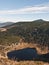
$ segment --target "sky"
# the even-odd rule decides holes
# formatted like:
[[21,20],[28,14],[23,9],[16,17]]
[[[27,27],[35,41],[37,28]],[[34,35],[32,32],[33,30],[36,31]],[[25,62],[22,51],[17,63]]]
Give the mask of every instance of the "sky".
[[0,22],[12,22],[25,21],[32,21],[38,19],[49,20],[49,0],[0,0]]

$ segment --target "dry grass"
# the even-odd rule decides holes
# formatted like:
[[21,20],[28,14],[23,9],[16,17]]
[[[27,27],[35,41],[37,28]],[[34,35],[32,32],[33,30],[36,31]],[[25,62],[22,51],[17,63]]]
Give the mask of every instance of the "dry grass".
[[[24,48],[29,48],[27,47],[32,48],[36,48],[38,54],[44,54],[49,52],[48,47],[41,49],[41,47],[34,43],[33,44],[31,43],[27,44],[29,43],[20,42],[22,43],[20,43],[17,45],[11,45],[11,46],[6,48],[7,49],[8,48],[8,51],[15,50],[23,49]],[[7,51],[7,50],[6,49],[6,51]]]
[[[20,62],[16,61],[10,60],[7,58],[0,57],[0,65],[49,65],[49,63],[44,62],[40,61],[18,61]],[[6,50],[5,48],[3,52],[7,53],[8,51],[15,50],[16,48],[16,50],[25,48],[29,47],[30,48],[36,48],[39,53],[43,52],[42,51],[39,50],[42,50],[38,47],[36,46],[38,45],[33,44],[29,43],[31,44],[25,43],[20,43],[17,45],[12,45],[14,46],[10,45],[12,46],[6,46]],[[44,51],[45,54],[47,52],[45,51]],[[0,53],[1,53],[1,52],[0,51]]]
[[19,61],[21,62],[11,60],[4,58],[5,59],[1,58],[0,61],[0,65],[49,65],[49,64],[41,61]]

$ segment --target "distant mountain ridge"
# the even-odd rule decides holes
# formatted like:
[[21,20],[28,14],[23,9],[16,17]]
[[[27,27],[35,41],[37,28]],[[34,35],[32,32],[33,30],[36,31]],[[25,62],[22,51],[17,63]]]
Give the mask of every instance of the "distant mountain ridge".
[[[42,22],[40,23],[45,22],[49,22],[49,21],[46,21],[42,19],[37,19],[39,20],[29,21],[22,21],[10,24],[11,25],[6,25],[2,27],[8,28],[9,27],[20,26],[25,25],[23,24],[33,23],[33,22],[37,23],[40,22],[38,23]],[[8,23],[10,23],[9,21]]]
[[27,23],[36,22],[49,22],[42,19],[37,19],[39,20],[29,21],[24,21],[20,22],[22,21],[18,22],[14,23],[15,22],[10,22],[0,23],[0,27],[6,27],[13,26],[17,25],[17,26],[21,24],[22,26],[23,23]]
[[45,22],[45,20],[41,19],[37,19],[39,20],[33,20],[37,22],[37,21],[40,22]]
[[14,23],[12,22],[7,22],[3,23],[0,23],[0,27],[9,26],[7,25],[12,25]]

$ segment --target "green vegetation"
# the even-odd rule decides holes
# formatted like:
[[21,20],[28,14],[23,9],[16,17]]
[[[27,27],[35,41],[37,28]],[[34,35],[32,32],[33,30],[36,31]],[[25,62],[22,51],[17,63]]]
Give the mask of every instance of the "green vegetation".
[[11,45],[12,43],[16,43],[17,44],[19,42],[20,38],[19,36],[11,35],[6,34],[8,33],[4,34],[6,33],[0,33],[1,34],[0,37],[0,44],[3,45]]
[[21,38],[25,41],[23,42],[28,42],[28,43],[32,42],[33,44],[33,42],[37,43],[42,46],[43,45],[44,46],[48,46],[49,48],[49,22],[48,21],[40,20],[42,19],[38,20],[31,22],[32,21],[28,22],[20,22],[7,26],[4,27],[8,29],[7,30],[6,32],[0,32],[0,44],[7,44],[11,43],[9,44],[19,42],[19,41]]

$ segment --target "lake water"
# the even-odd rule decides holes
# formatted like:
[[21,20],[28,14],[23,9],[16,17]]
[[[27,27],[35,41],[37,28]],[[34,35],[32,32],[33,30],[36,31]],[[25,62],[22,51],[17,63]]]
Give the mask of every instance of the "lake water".
[[15,50],[7,53],[8,58],[10,59],[14,59],[17,60],[15,59],[24,60],[33,60],[33,59],[38,57],[38,56],[37,52],[35,48],[23,48],[25,49]]
[[30,60],[39,61],[48,62],[49,64],[49,53],[45,54],[37,54],[37,52],[35,48],[23,48],[25,49],[15,50],[7,53],[8,58],[10,59],[19,61],[24,60]]

